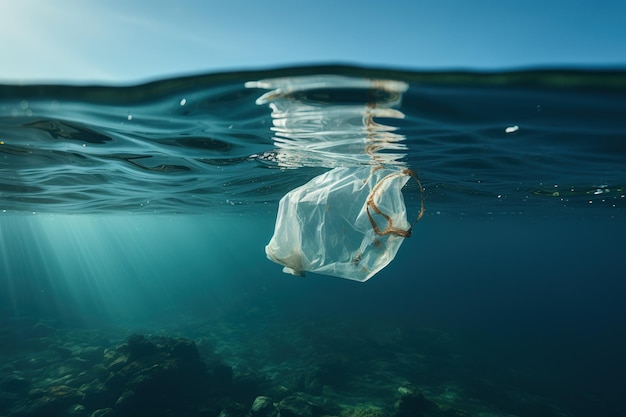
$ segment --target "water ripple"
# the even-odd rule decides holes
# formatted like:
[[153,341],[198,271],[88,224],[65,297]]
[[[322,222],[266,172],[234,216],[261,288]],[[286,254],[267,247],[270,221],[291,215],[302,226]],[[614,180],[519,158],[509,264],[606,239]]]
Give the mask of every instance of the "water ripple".
[[425,73],[338,67],[313,67],[254,72],[216,74],[166,80],[130,87],[0,86],[0,211],[78,213],[105,212],[209,212],[217,210],[272,210],[283,194],[329,168],[348,165],[381,164],[408,166],[419,174],[426,188],[427,214],[440,213],[500,212],[515,213],[542,210],[593,210],[600,215],[623,216],[626,156],[626,73],[618,71],[525,71],[494,74],[466,73]]

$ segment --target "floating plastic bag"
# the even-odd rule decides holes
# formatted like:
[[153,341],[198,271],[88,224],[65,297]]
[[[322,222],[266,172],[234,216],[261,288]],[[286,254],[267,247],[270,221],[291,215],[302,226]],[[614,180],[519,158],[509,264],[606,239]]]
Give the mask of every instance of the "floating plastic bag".
[[[266,248],[268,259],[285,266],[284,272],[302,276],[307,271],[359,281],[366,281],[392,261],[404,239],[410,236],[412,225],[407,219],[407,213],[401,189],[414,174],[409,170],[365,166],[335,168],[313,179],[309,182],[291,191],[280,200],[274,234]],[[418,219],[424,210],[422,205]]]

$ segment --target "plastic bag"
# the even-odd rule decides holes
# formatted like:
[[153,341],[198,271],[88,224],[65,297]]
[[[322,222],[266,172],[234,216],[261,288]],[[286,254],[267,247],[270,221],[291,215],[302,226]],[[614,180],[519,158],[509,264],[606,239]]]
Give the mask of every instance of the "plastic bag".
[[[284,266],[284,272],[302,276],[307,271],[359,281],[366,281],[392,261],[405,238],[411,235],[412,226],[407,219],[407,212],[401,190],[414,173],[405,169],[364,166],[335,168],[313,179],[307,183],[291,191],[280,200],[274,234],[266,248],[267,258]],[[418,220],[424,210],[422,206]]]

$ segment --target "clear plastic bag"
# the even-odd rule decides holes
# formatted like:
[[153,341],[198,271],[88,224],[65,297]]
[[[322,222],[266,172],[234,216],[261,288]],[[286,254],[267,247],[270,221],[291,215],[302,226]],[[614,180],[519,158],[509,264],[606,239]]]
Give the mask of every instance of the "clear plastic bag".
[[[363,166],[335,168],[313,179],[307,183],[291,191],[280,200],[274,234],[266,248],[266,253],[269,259],[284,266],[284,272],[302,276],[307,271],[359,281],[366,281],[392,261],[405,238],[410,236],[412,225],[407,219],[407,212],[402,193],[402,188],[412,176],[417,179],[409,169]],[[424,210],[422,205],[418,219]]]

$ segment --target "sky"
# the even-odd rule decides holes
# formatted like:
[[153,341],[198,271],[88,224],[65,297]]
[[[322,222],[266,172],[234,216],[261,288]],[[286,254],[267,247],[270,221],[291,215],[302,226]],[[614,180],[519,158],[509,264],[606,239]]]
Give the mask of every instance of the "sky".
[[595,66],[626,67],[626,3],[622,0],[395,0],[318,0],[314,1],[284,0],[207,0],[203,1],[121,0],[0,0],[0,82],[16,84],[41,82],[127,84],[181,75],[223,71],[274,68],[283,66],[334,63],[407,69],[458,69],[491,70],[554,66]]

